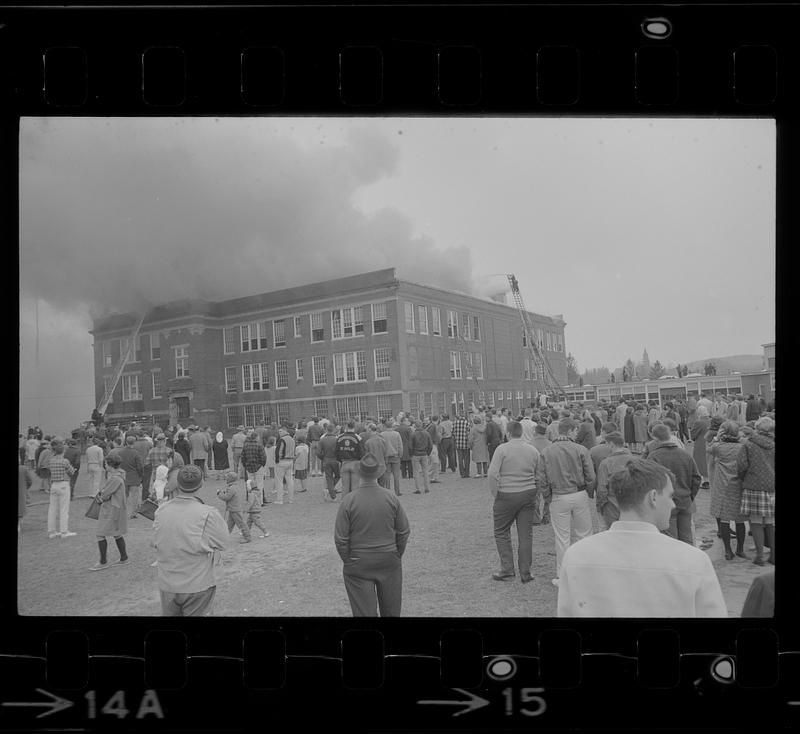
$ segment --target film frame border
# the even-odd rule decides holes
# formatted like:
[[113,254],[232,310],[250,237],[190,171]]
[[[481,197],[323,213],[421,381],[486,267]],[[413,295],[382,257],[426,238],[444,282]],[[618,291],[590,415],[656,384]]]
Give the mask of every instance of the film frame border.
[[[92,9],[49,10],[11,9],[0,12],[0,54],[7,71],[2,86],[3,106],[20,115],[308,114],[345,115],[556,115],[776,117],[778,126],[777,271],[784,274],[789,241],[798,229],[789,212],[798,177],[786,163],[797,151],[797,116],[791,106],[790,89],[798,87],[798,52],[791,47],[791,20],[797,20],[797,7],[691,6],[593,6],[557,8],[516,4],[500,9],[450,5],[437,8],[444,20],[425,15],[425,9],[394,5],[380,9],[314,7],[311,23],[289,23],[303,9],[273,8],[243,10],[250,17],[282,17],[286,25],[264,34],[223,11],[212,21],[195,17],[184,25],[189,8],[131,11]],[[450,708],[440,716],[401,689],[415,675],[431,693],[437,686],[475,696],[518,676],[530,687],[543,688],[551,711],[609,693],[608,678],[616,676],[637,688],[644,700],[630,719],[670,700],[701,704],[702,698],[729,706],[734,724],[754,712],[746,706],[773,703],[785,722],[796,721],[797,709],[786,710],[800,657],[795,631],[787,623],[795,593],[787,575],[778,572],[776,619],[703,622],[532,619],[482,620],[222,619],[167,621],[160,618],[15,618],[15,598],[3,606],[14,632],[6,631],[0,664],[31,691],[41,687],[63,696],[111,676],[130,681],[130,689],[193,694],[228,672],[243,685],[235,691],[248,701],[252,691],[273,691],[288,706],[301,674],[322,682],[339,676],[345,699],[364,707],[378,717],[387,702],[405,707],[395,721],[406,728],[426,728],[418,721],[436,722],[445,728],[486,723],[489,710],[499,713],[497,701],[458,719]],[[247,49],[262,49],[282,68],[253,88],[243,89]],[[127,13],[123,45],[91,35],[98,26],[80,21],[91,16],[117,19]],[[376,37],[359,29],[363,11],[401,31]],[[236,36],[239,55],[198,54],[203,40],[223,37],[215,50],[232,49],[223,32]],[[531,725],[515,699],[501,714],[506,729]],[[15,159],[16,131],[4,116],[2,160]],[[497,15],[501,10],[521,18],[515,43]],[[6,168],[4,206],[14,212],[15,181]],[[667,19],[668,35],[653,38],[644,24]],[[733,679],[713,674],[715,663],[729,661]],[[507,679],[494,667],[502,662],[514,671]],[[490,34],[501,27],[507,32],[502,45]],[[172,709],[188,716],[185,704],[175,700]],[[252,662],[261,656],[268,660],[267,671]],[[778,277],[779,304],[786,294]],[[118,640],[121,622],[130,633]]]

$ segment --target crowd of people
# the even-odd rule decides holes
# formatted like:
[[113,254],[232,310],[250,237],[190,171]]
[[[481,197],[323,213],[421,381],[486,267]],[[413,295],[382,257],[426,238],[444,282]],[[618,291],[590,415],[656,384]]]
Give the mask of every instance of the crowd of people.
[[[20,519],[35,474],[49,496],[48,537],[70,538],[69,512],[79,471],[85,470],[92,497],[100,504],[96,534],[99,556],[93,572],[129,563],[124,540],[129,521],[143,515],[152,519],[163,614],[210,614],[222,555],[236,526],[244,543],[252,542],[252,526],[269,536],[260,514],[266,504],[293,504],[296,492],[307,492],[307,477],[324,477],[320,501],[339,503],[334,544],[343,561],[345,586],[354,615],[399,616],[402,591],[401,559],[411,529],[399,498],[406,492],[430,494],[444,472],[459,473],[460,478],[485,480],[493,498],[494,535],[501,565],[492,578],[507,582],[516,576],[510,532],[515,523],[519,542],[517,566],[522,584],[531,581],[533,526],[546,523],[552,525],[556,559],[552,583],[559,587],[559,616],[727,616],[718,581],[706,554],[694,547],[694,499],[701,488],[710,489],[711,505],[727,560],[744,559],[747,524],[756,548],[755,565],[774,564],[774,406],[754,397],[704,395],[686,400],[582,404],[539,401],[516,416],[507,408],[475,407],[450,414],[345,419],[314,417],[296,423],[239,425],[230,439],[206,426],[87,425],[67,438],[44,435],[37,426],[19,435]],[[224,516],[198,498],[197,491],[213,475],[225,484],[216,494],[225,506]],[[109,563],[107,538],[114,538],[120,559]],[[686,594],[665,601],[667,588],[681,588]],[[593,513],[601,531],[593,534]]]

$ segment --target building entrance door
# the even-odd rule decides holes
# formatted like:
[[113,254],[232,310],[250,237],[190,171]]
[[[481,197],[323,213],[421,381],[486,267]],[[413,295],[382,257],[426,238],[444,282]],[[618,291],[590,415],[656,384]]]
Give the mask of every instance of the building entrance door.
[[191,414],[190,411],[190,402],[189,398],[184,396],[185,397],[175,397],[174,400],[177,407],[178,414],[177,417],[178,422],[182,422],[188,420]]

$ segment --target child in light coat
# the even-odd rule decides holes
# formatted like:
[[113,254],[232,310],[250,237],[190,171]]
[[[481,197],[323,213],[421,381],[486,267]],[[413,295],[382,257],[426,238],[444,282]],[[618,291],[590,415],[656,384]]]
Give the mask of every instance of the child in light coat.
[[246,522],[248,530],[251,530],[254,524],[261,530],[260,538],[268,537],[269,533],[264,526],[262,518],[262,504],[261,493],[256,485],[254,485],[251,480],[247,480],[246,484],[247,490],[247,518]]
[[229,533],[234,526],[238,527],[243,537],[240,543],[248,543],[252,541],[249,529],[244,520],[243,514],[247,509],[247,492],[239,483],[239,478],[235,472],[227,472],[225,475],[226,487],[217,491],[217,497],[226,503],[227,521]]

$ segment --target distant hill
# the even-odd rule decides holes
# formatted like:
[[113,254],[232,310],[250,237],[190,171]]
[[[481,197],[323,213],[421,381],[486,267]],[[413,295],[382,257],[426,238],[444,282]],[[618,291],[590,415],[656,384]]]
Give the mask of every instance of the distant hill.
[[703,373],[705,364],[709,362],[713,363],[717,369],[717,375],[720,376],[733,372],[739,372],[744,373],[761,371],[764,365],[762,355],[744,354],[746,355],[733,355],[721,357],[712,357],[692,362],[685,363],[688,368],[689,372],[696,372]]

